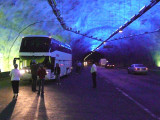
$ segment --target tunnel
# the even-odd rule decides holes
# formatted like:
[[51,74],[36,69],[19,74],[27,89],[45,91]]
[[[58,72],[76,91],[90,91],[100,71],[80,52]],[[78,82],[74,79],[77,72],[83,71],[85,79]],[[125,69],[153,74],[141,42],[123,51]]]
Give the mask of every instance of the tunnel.
[[[137,110],[141,109],[142,115],[138,117],[139,113],[133,117],[130,112],[123,111],[115,114],[119,117],[109,117],[108,120],[123,120],[127,119],[140,120],[145,120],[160,119],[160,112],[159,110],[153,101],[154,97],[158,105],[160,105],[158,101],[160,96],[155,93],[159,89],[160,59],[160,0],[7,0],[3,1],[1,0],[0,3],[0,79],[0,83],[3,87],[5,78],[10,79],[8,75],[13,68],[14,70],[14,64],[18,64],[18,69],[20,69],[22,73],[26,71],[30,73],[31,66],[34,61],[45,66],[47,70],[47,76],[53,76],[47,79],[57,79],[53,72],[57,62],[62,67],[66,65],[67,67],[63,70],[61,70],[63,76],[70,74],[74,77],[74,73],[79,75],[79,69],[77,69],[78,63],[83,66],[82,73],[85,69],[90,75],[92,63],[95,63],[101,73],[97,73],[98,79],[103,79],[108,80],[107,85],[111,90],[115,87],[118,92],[116,95],[120,93],[127,97],[130,102],[127,102],[128,106],[133,106],[130,104],[136,104],[131,108]],[[71,111],[68,113],[64,112],[66,116],[59,119],[81,119],[107,120],[107,117],[98,117],[97,113],[91,117],[85,118],[78,114],[80,117],[75,117],[77,113],[73,113],[70,117],[66,117]],[[135,65],[143,66],[143,68],[135,68],[134,70],[140,71],[147,70],[146,76],[144,75],[127,76],[136,71],[130,71],[130,68]],[[0,105],[0,119],[3,119],[5,112]],[[134,82],[128,83],[127,79],[133,78],[138,83],[137,87]],[[142,98],[139,98],[140,93],[145,93],[145,89],[149,93]],[[64,56],[58,53],[51,55],[55,51],[60,51],[66,53]],[[120,74],[119,78],[110,78],[109,76],[119,76],[114,73]],[[41,108],[45,108],[44,101],[39,101],[43,104]],[[53,117],[49,118],[44,115],[44,119],[53,119]],[[114,69],[106,69],[108,66],[112,66]],[[130,85],[136,86],[131,91]],[[60,94],[55,93],[58,97],[57,99],[61,98]],[[128,92],[120,88],[128,88]],[[126,118],[121,114],[129,114]],[[74,85],[76,84],[74,80],[71,79]],[[139,96],[134,94],[139,91]],[[100,97],[103,102],[102,98],[95,93],[95,96]],[[104,61],[105,65],[102,65],[102,61]],[[111,112],[116,112],[111,108]],[[119,105],[117,109],[122,108]],[[142,91],[141,85],[144,87]],[[62,89],[62,93],[66,91]],[[145,99],[149,99],[146,103]],[[118,105],[120,101],[116,101]],[[124,100],[122,103],[125,106]],[[124,76],[126,72],[127,77]],[[68,80],[70,78],[63,78]],[[28,54],[24,52],[30,52]],[[33,54],[30,57],[29,54]],[[98,101],[96,102],[100,103],[102,102]],[[26,114],[24,115],[28,116],[30,115]],[[33,117],[28,119],[34,119]],[[116,97],[111,95],[111,97]],[[133,112],[130,108],[129,110]],[[66,93],[68,95],[67,90]]]

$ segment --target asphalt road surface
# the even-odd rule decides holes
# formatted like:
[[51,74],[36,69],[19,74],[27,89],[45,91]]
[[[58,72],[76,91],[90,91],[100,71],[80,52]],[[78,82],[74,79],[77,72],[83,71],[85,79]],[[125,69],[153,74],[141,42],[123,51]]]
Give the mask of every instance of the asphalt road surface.
[[125,96],[132,101],[138,106],[142,109],[143,109],[151,115],[160,118],[160,76],[157,75],[153,73],[148,73],[148,75],[140,75],[128,74],[126,69],[106,69],[102,67],[98,67],[98,76],[102,77],[108,83],[115,86],[115,88],[119,91]]
[[0,120],[158,120],[160,115],[159,104],[160,106],[159,85],[158,81],[160,77],[153,74],[145,75],[132,75],[128,74],[126,70],[110,69],[109,70],[104,68],[98,67],[97,84],[97,88],[92,88],[92,79],[90,71],[90,67],[85,67],[80,74],[73,73],[73,74],[60,80],[63,83],[58,87],[55,81],[45,81],[45,92],[43,97],[38,95],[37,96],[37,92],[31,92],[31,83],[26,81],[20,81],[20,92],[17,100],[12,100],[13,94],[9,77],[1,81],[0,82]]

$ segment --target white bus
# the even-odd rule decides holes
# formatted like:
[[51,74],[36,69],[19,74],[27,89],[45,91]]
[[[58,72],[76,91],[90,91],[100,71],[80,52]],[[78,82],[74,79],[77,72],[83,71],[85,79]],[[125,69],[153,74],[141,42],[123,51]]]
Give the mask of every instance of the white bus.
[[60,76],[62,76],[66,75],[70,73],[72,68],[72,56],[71,51],[72,53],[70,46],[67,44],[62,43],[48,36],[39,36],[36,35],[32,36],[27,36],[23,38],[21,44],[19,53],[19,57],[20,58],[15,58],[14,63],[15,63],[17,59],[19,60],[19,67],[21,74],[21,79],[22,79],[26,80],[31,79],[31,73],[30,66],[33,60],[36,61],[37,64],[44,64],[45,67],[47,72],[46,79],[51,80],[51,79],[55,79],[54,70],[56,64],[57,62],[60,66],[61,70]]

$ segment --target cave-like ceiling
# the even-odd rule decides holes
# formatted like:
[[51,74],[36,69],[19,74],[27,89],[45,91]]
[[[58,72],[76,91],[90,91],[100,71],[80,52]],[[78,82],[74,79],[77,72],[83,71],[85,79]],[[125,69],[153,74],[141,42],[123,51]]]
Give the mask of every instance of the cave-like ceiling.
[[[138,13],[140,9],[146,5],[150,4],[151,0],[54,0],[56,7],[59,11],[67,27],[72,28],[73,31],[79,31],[79,33],[96,38],[97,36],[97,40],[86,37],[63,29],[60,23],[54,13],[51,6],[47,0],[4,0],[6,1],[1,0],[0,3],[0,52],[6,60],[8,58],[8,54],[9,50],[17,36],[20,35],[13,46],[12,51],[16,51],[19,47],[22,36],[31,35],[49,35],[58,40],[69,44],[72,46],[73,52],[76,56],[84,54],[93,50],[102,42],[100,41],[106,40],[113,32],[127,21],[134,15]],[[160,28],[160,2],[126,28],[124,29],[122,33],[115,36],[112,38],[116,38],[138,34],[146,32],[152,32]],[[118,40],[114,42],[109,42],[105,44],[116,46],[111,50],[115,51],[121,49],[128,49],[122,46],[122,44],[126,45],[132,44],[135,39],[137,44],[141,44],[145,47],[154,47],[151,45],[159,44],[158,40],[160,39],[159,33],[153,33],[149,34],[143,35],[137,37],[131,38],[133,40],[132,42],[128,39]],[[99,51],[103,53],[110,52],[110,49],[102,48]],[[15,54],[12,53],[11,57],[14,57],[18,54],[15,52]],[[155,48],[159,51],[159,46]],[[136,49],[136,47],[133,48]]]

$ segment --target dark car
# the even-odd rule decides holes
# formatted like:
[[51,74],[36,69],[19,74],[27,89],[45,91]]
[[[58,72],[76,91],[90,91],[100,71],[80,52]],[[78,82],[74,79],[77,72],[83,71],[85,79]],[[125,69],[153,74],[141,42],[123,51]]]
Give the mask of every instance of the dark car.
[[128,74],[133,73],[140,73],[147,74],[148,72],[148,68],[142,64],[132,64],[128,69]]
[[107,63],[105,66],[105,68],[110,68],[111,69],[115,68],[115,65],[111,63]]

